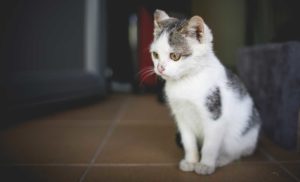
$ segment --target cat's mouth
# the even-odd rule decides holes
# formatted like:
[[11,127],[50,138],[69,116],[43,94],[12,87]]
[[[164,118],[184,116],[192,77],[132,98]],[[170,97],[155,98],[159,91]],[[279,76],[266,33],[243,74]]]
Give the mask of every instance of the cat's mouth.
[[166,75],[162,74],[159,76],[166,80],[170,78]]
[[169,76],[163,73],[160,73],[158,74],[162,79],[167,80],[172,80],[172,77]]
[[165,80],[173,80],[175,79],[171,76],[163,72],[161,72],[155,71],[158,76]]
[[165,80],[170,78],[170,77],[163,73],[160,73],[156,72],[157,75],[162,78],[165,79]]

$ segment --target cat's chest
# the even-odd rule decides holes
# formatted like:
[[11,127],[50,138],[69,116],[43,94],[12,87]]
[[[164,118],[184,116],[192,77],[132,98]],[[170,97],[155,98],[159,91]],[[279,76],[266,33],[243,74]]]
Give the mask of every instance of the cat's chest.
[[191,79],[187,81],[168,83],[166,85],[165,90],[168,100],[172,102],[187,102],[192,103],[197,105],[205,100],[205,99],[210,88],[212,88],[215,83],[204,81],[200,79],[194,78],[196,79]]

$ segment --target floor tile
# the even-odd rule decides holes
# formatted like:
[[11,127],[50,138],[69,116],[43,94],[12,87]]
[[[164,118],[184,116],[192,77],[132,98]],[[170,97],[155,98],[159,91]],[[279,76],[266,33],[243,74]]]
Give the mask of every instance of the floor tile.
[[290,162],[286,163],[284,162],[282,163],[281,163],[285,168],[289,170],[292,174],[296,176],[299,180],[300,182],[300,162]]
[[123,117],[121,118],[124,120],[129,120],[134,121],[138,120],[138,121],[142,122],[145,120],[151,120],[153,121],[157,120],[159,121],[166,120],[168,121],[172,119],[170,113],[169,109],[164,105],[158,102],[155,96],[153,95],[147,95],[143,96],[134,96],[130,97],[128,104],[128,107],[127,107]]
[[38,129],[42,128],[57,127],[64,128],[64,127],[68,128],[89,127],[98,127],[107,126],[114,120],[84,120],[86,119],[79,120],[63,119],[65,118],[56,119],[42,118],[44,119],[36,120],[32,120],[19,123],[13,126],[1,129],[0,128],[0,132],[4,131],[10,131],[13,129],[22,129],[22,128],[26,129],[30,128],[32,129],[36,128]]
[[171,127],[175,127],[176,125],[174,121],[172,120],[174,119],[168,118],[170,119],[167,118],[163,119],[158,119],[152,120],[154,119],[150,120],[144,119],[126,120],[122,120],[117,124],[122,125],[138,125],[142,126],[140,125],[149,126],[162,126],[162,125]]
[[168,126],[141,126],[133,125],[131,126],[118,126],[111,137],[108,142],[104,147],[102,152],[96,161],[98,163],[138,163],[173,162],[177,162],[181,159],[182,155],[182,150],[177,147],[175,143],[175,128]]
[[195,181],[208,182],[230,181],[249,182],[287,182],[294,181],[289,175],[273,164],[263,163],[261,164],[237,164],[228,166],[217,170],[213,175],[207,176],[203,176],[197,175],[193,172],[189,173],[185,173],[180,171],[176,166],[158,166],[152,167],[147,166],[141,167],[95,167],[91,169],[87,176],[86,181],[96,181],[133,182],[150,182],[154,181],[171,182],[178,182],[187,181],[191,182]]
[[[265,137],[259,140],[258,148],[253,155],[241,159],[223,168],[218,168],[212,176],[200,176],[193,173],[183,173],[178,168],[178,163],[183,156],[183,152],[175,143],[176,126],[167,107],[157,102],[155,95],[148,94],[140,96],[123,94],[114,94],[107,99],[98,103],[83,107],[77,108],[28,121],[8,128],[1,128],[0,133],[0,180],[11,181],[77,181],[98,149],[112,124],[116,122],[111,134],[97,157],[95,164],[87,174],[86,181],[167,181],[243,181],[247,182],[258,181],[268,182],[279,181],[296,181],[276,163],[269,160],[268,155],[274,158],[293,175],[299,178],[300,157],[299,153],[282,149],[275,145]],[[117,115],[121,111],[122,115]]]
[[52,167],[38,166],[33,167],[25,166],[27,167],[22,166],[24,167],[0,167],[0,171],[1,181],[12,182],[42,182],[40,181],[47,182],[64,182],[79,181],[80,177],[83,172],[85,168],[83,167],[72,167],[50,166]]
[[0,163],[85,163],[90,161],[100,143],[107,132],[108,126],[105,125],[101,127],[85,126],[86,127],[80,126],[51,126],[45,127],[47,126],[40,127],[27,125],[15,128],[11,128],[0,132]]
[[59,112],[45,118],[47,120],[110,120],[114,119],[121,106],[124,102],[128,96],[126,95],[113,95],[115,96],[110,96],[107,98],[97,103],[92,104],[87,106],[76,108],[62,112]]
[[267,137],[263,136],[260,141],[261,148],[271,156],[277,160],[280,161],[291,161],[300,160],[300,152],[287,150],[280,147],[270,141]]
[[253,154],[249,156],[243,157],[240,159],[235,162],[253,162],[264,161],[264,162],[268,161],[268,158],[258,149],[257,148]]

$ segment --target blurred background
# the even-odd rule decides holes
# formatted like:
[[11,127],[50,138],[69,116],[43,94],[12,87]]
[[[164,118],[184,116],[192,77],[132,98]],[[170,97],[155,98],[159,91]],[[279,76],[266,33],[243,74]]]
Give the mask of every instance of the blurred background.
[[91,97],[102,97],[114,91],[122,91],[134,93],[153,92],[160,92],[162,86],[153,75],[142,81],[144,75],[140,71],[148,66],[152,65],[148,52],[149,45],[152,40],[152,14],[156,8],[163,9],[171,15],[178,17],[189,17],[193,15],[201,15],[214,32],[214,47],[217,55],[224,64],[235,71],[237,58],[237,50],[242,47],[273,42],[283,42],[300,39],[298,21],[299,15],[297,0],[266,0],[262,1],[254,0],[231,0],[227,1],[191,0],[160,1],[156,0],[134,0],[123,2],[97,0],[99,1],[79,0],[75,1],[65,0],[60,1],[36,0],[27,1],[19,0],[5,0],[1,2],[0,31],[0,51],[1,69],[0,92],[2,111],[9,114],[17,112],[14,116],[18,116],[22,119],[23,115],[37,114],[37,108],[53,105],[56,109],[57,104],[62,104],[79,99],[87,99]]
[[[298,0],[163,0],[131,0],[127,1],[103,0],[3,0],[0,3],[0,104],[1,108],[0,123],[1,131],[28,122],[33,119],[50,116],[56,113],[80,107],[84,107],[98,103],[104,103],[113,96],[120,93],[129,96],[137,96],[143,100],[143,96],[153,95],[159,104],[164,102],[162,89],[164,83],[153,75],[146,78],[142,71],[153,64],[147,49],[152,40],[153,22],[153,13],[155,9],[165,10],[169,15],[181,18],[200,15],[212,30],[214,37],[214,49],[216,54],[225,65],[236,72],[249,74],[242,76],[251,93],[255,93],[260,85],[252,88],[253,82],[247,82],[247,77],[253,73],[246,70],[257,70],[253,63],[238,67],[238,62],[249,56],[240,54],[240,49],[271,44],[280,45],[291,41],[296,45],[290,50],[298,50],[300,38],[300,27],[299,22],[300,14]],[[282,99],[281,94],[291,93],[295,95],[293,103],[285,105],[285,110],[293,107],[292,124],[286,128],[293,128],[291,136],[282,142],[282,135],[292,131],[289,129],[280,134],[276,133],[272,124],[264,124],[266,133],[275,142],[286,148],[293,149],[299,147],[300,129],[296,129],[299,125],[299,76],[293,72],[295,78],[290,86],[283,87],[289,92],[279,91],[270,100],[276,97]],[[277,105],[267,105],[259,109],[269,114],[263,115],[267,121],[274,111],[268,109],[277,108]],[[290,55],[297,60],[291,67],[295,67],[299,65],[298,51],[293,51]],[[262,102],[259,97],[254,94],[255,101]],[[286,81],[276,83],[278,88]],[[270,93],[262,91],[265,98]],[[269,64],[261,67],[268,69]],[[148,107],[146,102],[142,106]],[[290,72],[286,70],[283,74]]]

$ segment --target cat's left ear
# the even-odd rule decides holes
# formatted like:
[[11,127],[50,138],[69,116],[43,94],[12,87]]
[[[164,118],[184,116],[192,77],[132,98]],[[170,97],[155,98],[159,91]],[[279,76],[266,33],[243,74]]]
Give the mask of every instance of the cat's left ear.
[[154,16],[154,22],[155,28],[161,28],[161,22],[170,18],[166,12],[162,10],[157,9],[156,11],[155,9]]
[[154,36],[156,36],[158,32],[160,32],[163,27],[162,26],[162,22],[166,20],[170,19],[170,18],[166,12],[162,10],[157,9],[156,11],[155,9],[154,16]]
[[188,22],[186,26],[181,29],[181,33],[191,36],[195,37],[200,41],[204,34],[204,24],[205,24],[203,19],[199,16],[193,16]]

